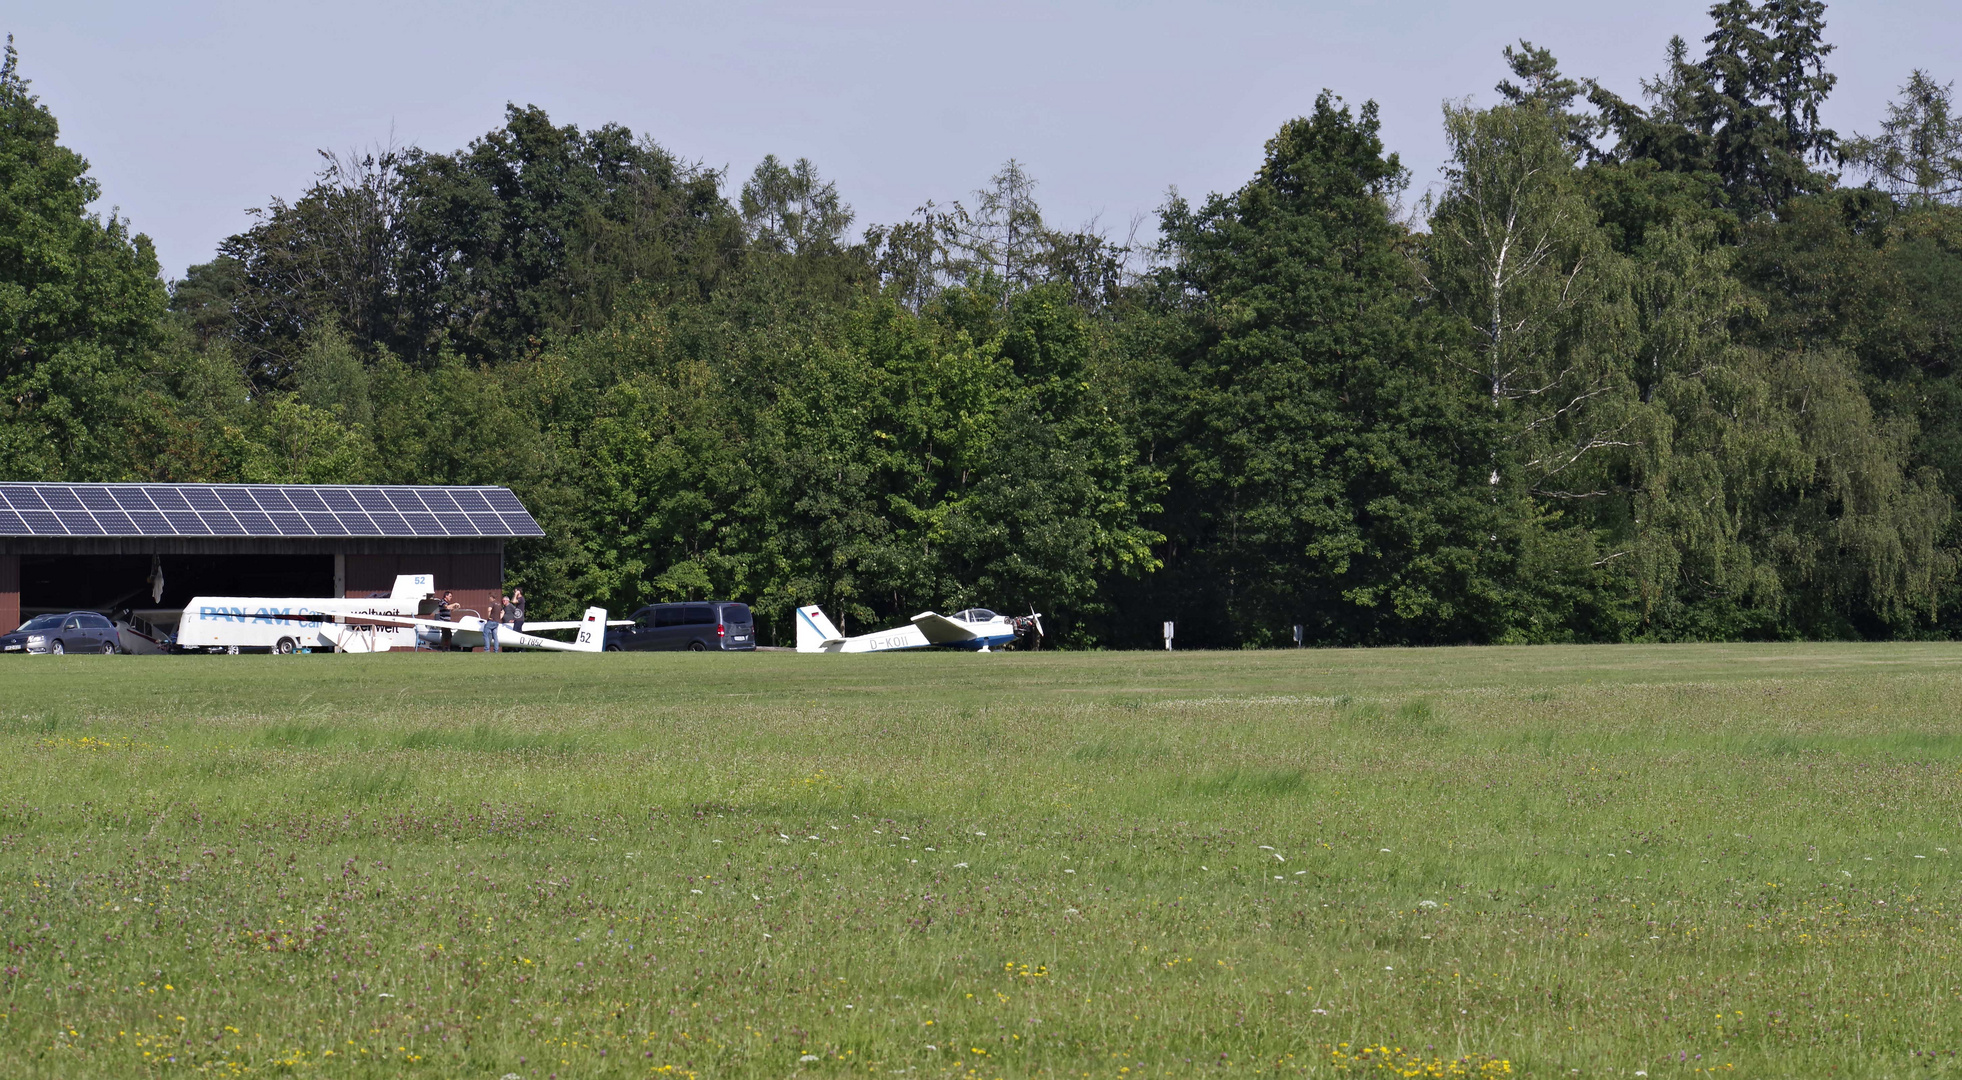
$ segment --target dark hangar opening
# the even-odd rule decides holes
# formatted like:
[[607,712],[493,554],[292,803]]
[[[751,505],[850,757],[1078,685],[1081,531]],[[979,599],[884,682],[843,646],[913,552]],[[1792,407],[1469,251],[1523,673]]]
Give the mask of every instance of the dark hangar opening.
[[152,558],[140,555],[20,555],[20,603],[22,617],[49,611],[90,610],[108,611],[166,609],[181,611],[194,596],[327,597],[335,595],[335,558],[332,554],[282,555],[161,555],[164,585],[161,601],[152,600]]

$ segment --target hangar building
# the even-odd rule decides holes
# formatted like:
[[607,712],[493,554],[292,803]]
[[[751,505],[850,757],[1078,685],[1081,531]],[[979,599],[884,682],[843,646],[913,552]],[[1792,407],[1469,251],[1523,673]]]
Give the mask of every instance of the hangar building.
[[[289,485],[0,483],[0,634],[12,630],[28,615],[46,611],[93,610],[181,611],[193,596],[342,597],[387,593],[397,574],[431,572],[439,590],[454,590],[461,605],[481,612],[502,588],[505,543],[544,533],[512,492],[502,487]],[[153,599],[154,574],[162,571],[162,599]]]

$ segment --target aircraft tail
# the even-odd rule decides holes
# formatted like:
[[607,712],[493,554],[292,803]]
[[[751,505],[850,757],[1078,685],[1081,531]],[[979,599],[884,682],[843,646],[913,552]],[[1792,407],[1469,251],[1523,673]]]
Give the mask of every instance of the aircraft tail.
[[582,619],[572,647],[574,651],[599,652],[603,650],[607,619],[607,612],[605,608],[594,607],[586,609]]
[[434,590],[433,574],[415,574],[413,575],[398,575],[395,580],[390,596],[391,601],[406,601],[413,604]]
[[800,652],[820,652],[825,641],[840,640],[843,636],[817,605],[797,608],[797,624],[796,649]]

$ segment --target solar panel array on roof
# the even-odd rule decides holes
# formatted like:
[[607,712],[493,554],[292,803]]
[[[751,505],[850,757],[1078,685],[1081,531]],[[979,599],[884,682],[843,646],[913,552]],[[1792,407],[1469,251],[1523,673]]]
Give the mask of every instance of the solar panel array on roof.
[[0,483],[0,536],[185,537],[479,537],[510,538],[543,536],[543,531],[510,491],[500,487],[374,487],[255,485]]

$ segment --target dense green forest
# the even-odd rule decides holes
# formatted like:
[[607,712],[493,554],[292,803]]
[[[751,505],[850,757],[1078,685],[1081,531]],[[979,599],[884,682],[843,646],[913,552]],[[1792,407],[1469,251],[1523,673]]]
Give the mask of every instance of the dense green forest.
[[581,129],[524,106],[464,149],[328,154],[304,191],[255,211],[254,224],[169,285],[133,223],[90,210],[100,194],[8,48],[0,98],[0,478],[25,479],[506,484],[519,493],[550,535],[514,546],[509,572],[548,608],[713,596],[752,600],[770,638],[796,603],[821,602],[853,630],[931,607],[1045,611],[1054,642],[1146,646],[1175,618],[1184,646],[1278,645],[1301,623],[1317,644],[1943,637],[1962,631],[1956,507],[1962,471],[1962,126],[1946,83],[1917,70],[1867,133],[1837,134],[1819,121],[1834,79],[1818,0],[1724,0],[1699,45],[1672,39],[1653,78],[1628,95],[1560,71],[1555,56],[1524,41],[1495,58],[1492,104],[1444,106],[1451,161],[1433,197],[1409,200],[1410,176],[1381,142],[1376,108],[1324,92],[1267,142],[1262,167],[1237,190],[1195,202],[1170,194],[1149,243],[1051,226],[1038,207],[1035,179],[1012,160],[969,199],[867,227],[811,162],[767,158],[739,183],[616,124]]

